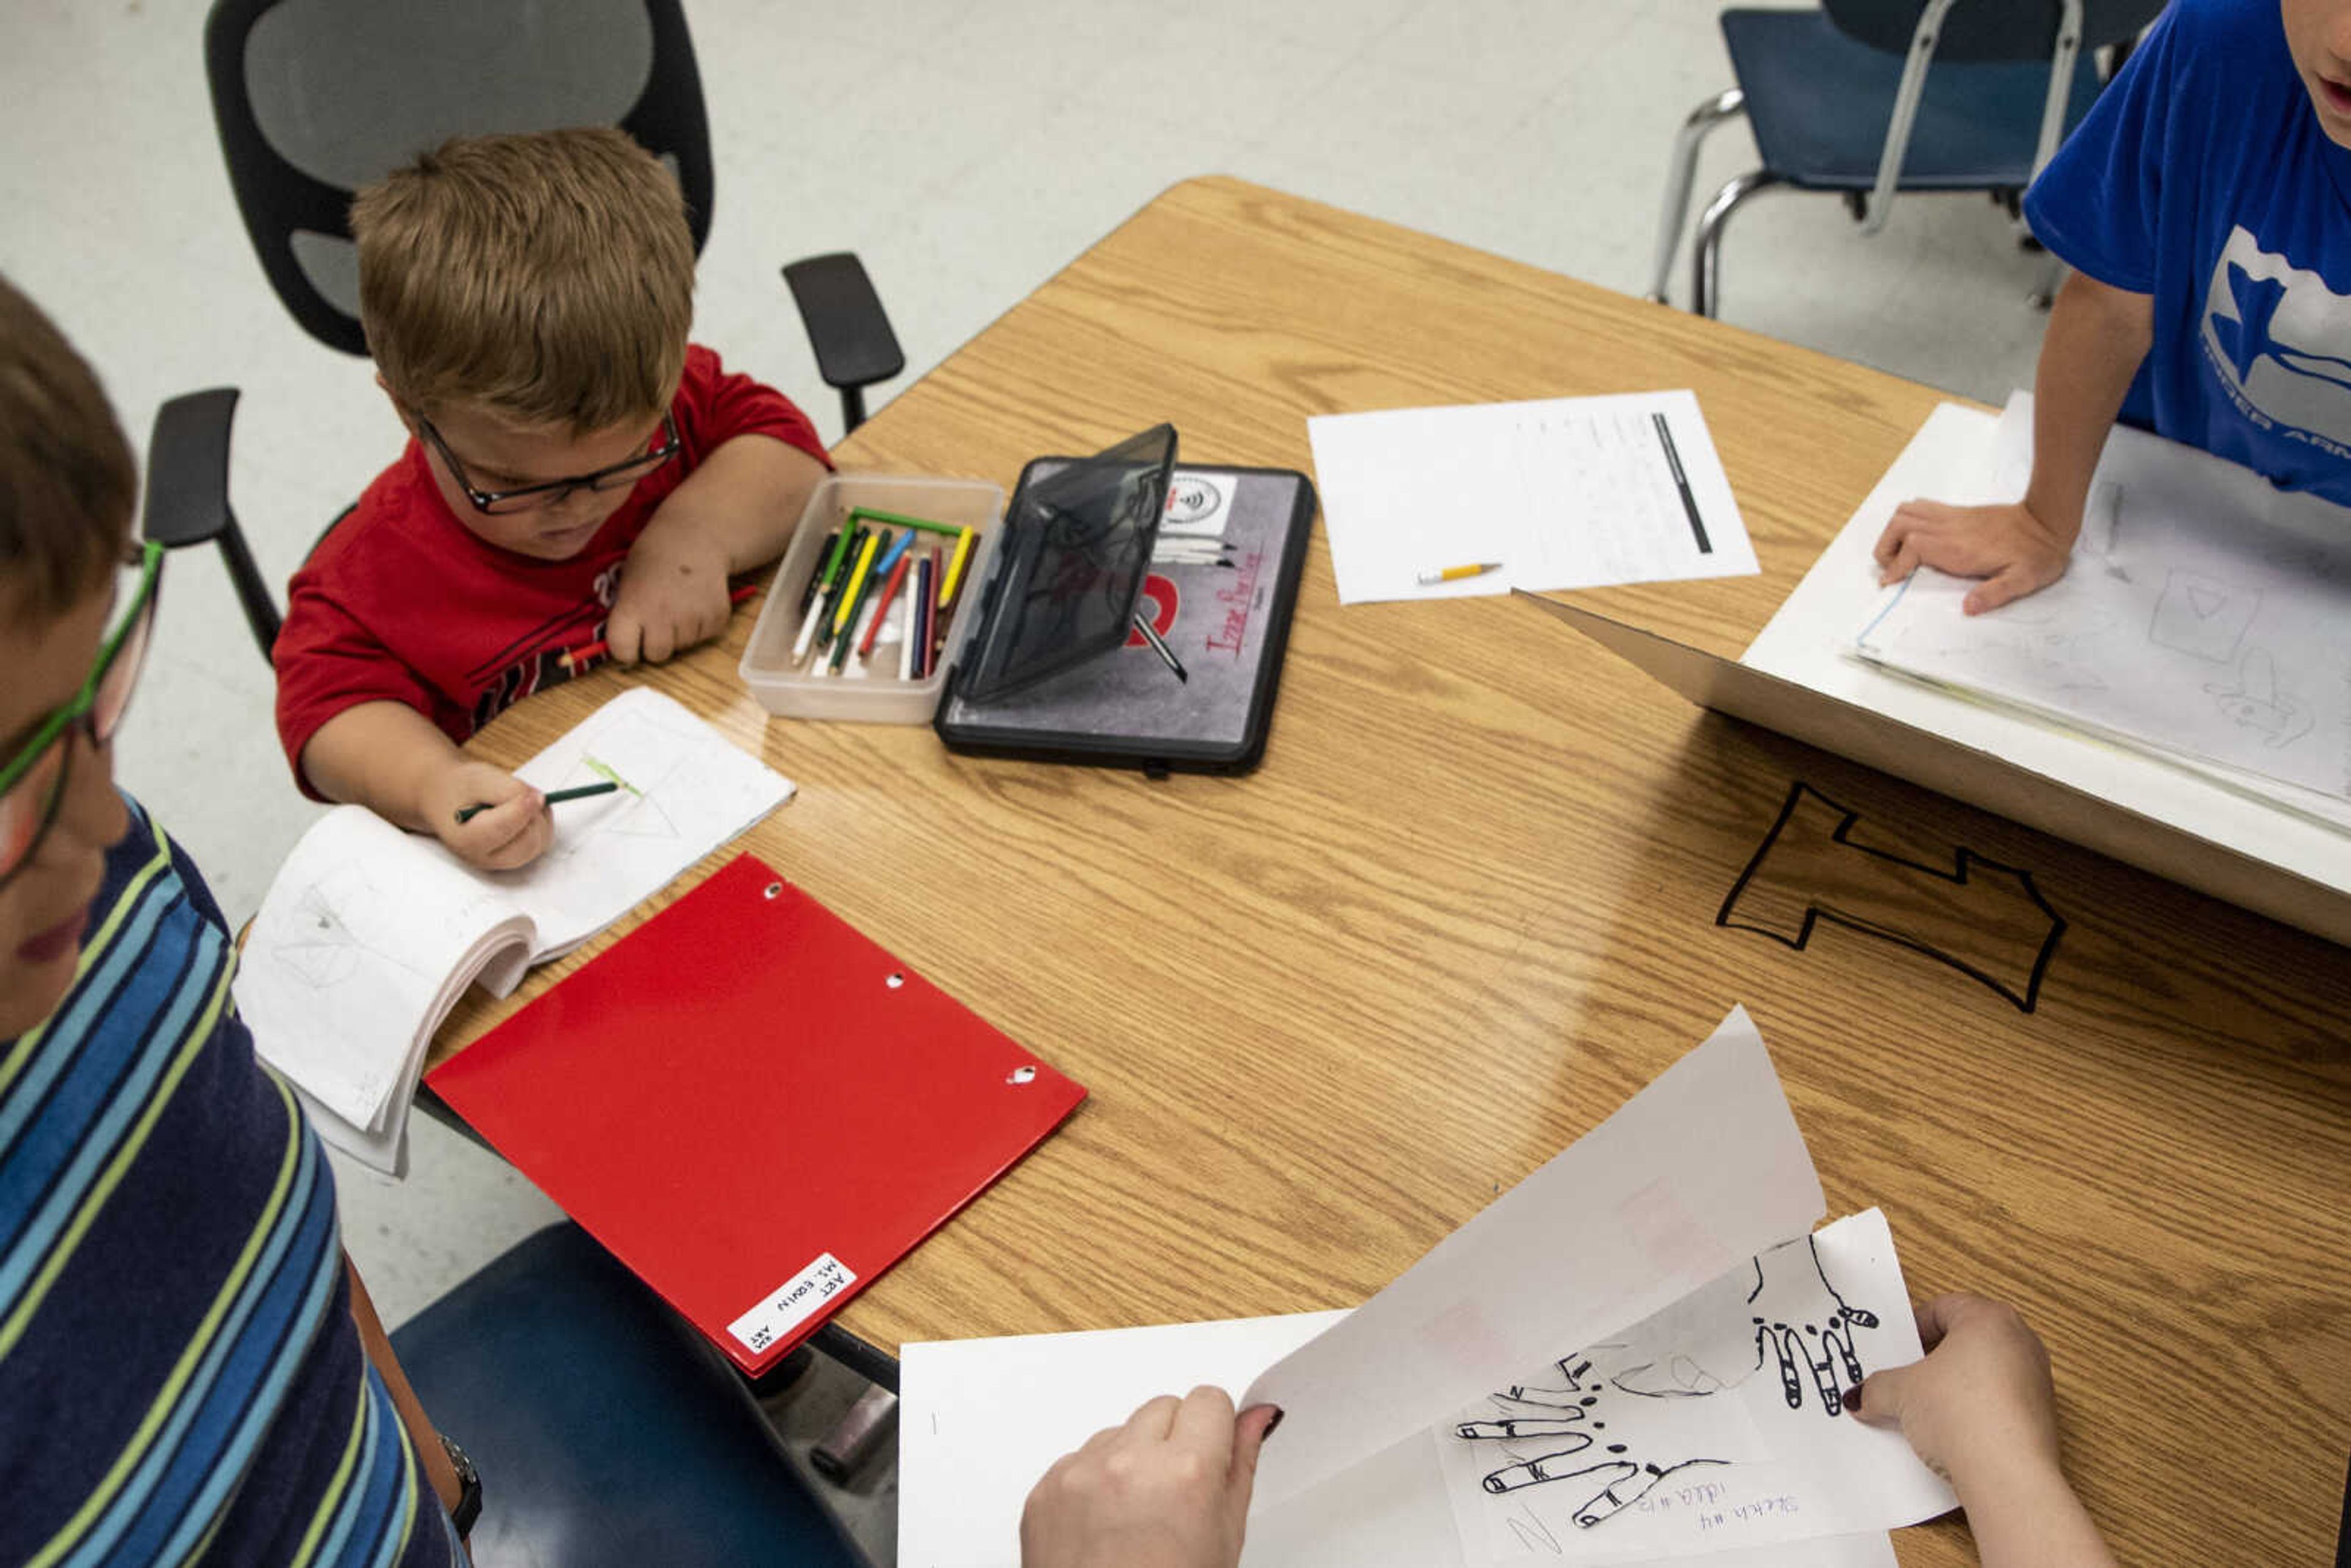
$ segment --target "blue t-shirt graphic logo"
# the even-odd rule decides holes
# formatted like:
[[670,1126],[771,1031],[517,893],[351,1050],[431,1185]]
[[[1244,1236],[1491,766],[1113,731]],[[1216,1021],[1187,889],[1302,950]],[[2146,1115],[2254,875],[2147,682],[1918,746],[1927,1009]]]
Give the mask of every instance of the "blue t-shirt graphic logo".
[[2210,278],[2201,325],[2204,345],[2212,371],[2244,417],[2289,439],[2300,439],[2338,456],[2351,456],[2351,361],[2322,350],[2351,343],[2351,299],[2332,291],[2314,271],[2295,268],[2284,256],[2265,252],[2248,229],[2233,226]]

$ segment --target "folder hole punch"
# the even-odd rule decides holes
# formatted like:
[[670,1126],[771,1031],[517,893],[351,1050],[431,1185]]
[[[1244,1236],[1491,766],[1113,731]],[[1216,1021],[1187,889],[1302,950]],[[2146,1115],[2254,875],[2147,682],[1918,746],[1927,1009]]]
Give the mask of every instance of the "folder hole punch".
[[903,987],[904,983],[904,976],[901,973],[892,973],[886,978],[885,983],[889,988],[895,990]]
[[783,891],[783,885],[781,882],[771,882],[766,885],[763,891],[764,897],[768,900],[772,901],[779,897]]
[[1008,1075],[1007,1082],[1014,1085],[1025,1085],[1033,1082],[1038,1077],[1038,1069],[1032,1065],[1024,1065],[1016,1069]]

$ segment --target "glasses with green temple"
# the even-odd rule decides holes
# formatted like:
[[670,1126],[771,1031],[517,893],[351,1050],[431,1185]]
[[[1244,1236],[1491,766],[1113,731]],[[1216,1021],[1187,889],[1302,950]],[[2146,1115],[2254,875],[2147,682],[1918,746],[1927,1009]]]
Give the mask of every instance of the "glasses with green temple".
[[77,730],[87,735],[95,748],[106,746],[116,732],[138,678],[150,641],[158,596],[164,547],[151,541],[142,545],[123,570],[116,590],[116,601],[125,606],[101,648],[94,666],[73,698],[45,719],[17,752],[0,767],[0,884],[5,884],[32,858],[53,822],[66,793]]

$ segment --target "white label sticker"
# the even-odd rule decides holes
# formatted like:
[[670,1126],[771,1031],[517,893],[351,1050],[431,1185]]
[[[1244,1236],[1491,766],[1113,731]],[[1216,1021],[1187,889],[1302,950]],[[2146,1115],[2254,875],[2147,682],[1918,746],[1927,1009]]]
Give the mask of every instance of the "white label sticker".
[[766,1297],[728,1326],[730,1333],[753,1354],[766,1351],[853,1283],[857,1277],[828,1251]]

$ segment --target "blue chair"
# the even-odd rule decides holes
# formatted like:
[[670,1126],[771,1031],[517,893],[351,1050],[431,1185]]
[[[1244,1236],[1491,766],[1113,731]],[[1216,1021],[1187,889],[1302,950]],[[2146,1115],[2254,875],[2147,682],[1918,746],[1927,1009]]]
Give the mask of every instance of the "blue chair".
[[1701,216],[1692,252],[1692,310],[1709,317],[1718,309],[1719,248],[1729,217],[1753,194],[1778,186],[1841,194],[1866,235],[1878,231],[1896,192],[1987,192],[2014,212],[2023,189],[2087,110],[2100,86],[2092,51],[2112,44],[2121,50],[2161,9],[2162,0],[1827,0],[1815,11],[1729,9],[1719,19],[1737,85],[1694,108],[1677,134],[1660,223],[1649,298],[1662,301],[1685,222],[1699,145],[1715,128],[1743,112],[1752,131],[1763,165],[1722,185]]
[[481,1473],[485,1507],[471,1541],[480,1566],[560,1564],[567,1568],[872,1567],[799,1479],[741,1381],[715,1352],[578,1227],[566,1221],[538,1231],[458,1286],[391,1335],[403,1366],[434,1422],[465,1448]]

